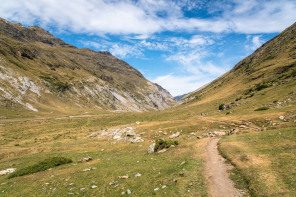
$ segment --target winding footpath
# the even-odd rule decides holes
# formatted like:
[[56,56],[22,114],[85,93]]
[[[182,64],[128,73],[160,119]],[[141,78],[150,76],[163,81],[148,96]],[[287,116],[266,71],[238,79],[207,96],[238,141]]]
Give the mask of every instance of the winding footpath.
[[212,197],[239,197],[243,196],[240,192],[239,190],[234,187],[234,183],[231,181],[227,172],[227,166],[225,162],[225,159],[220,155],[219,155],[217,147],[218,141],[221,139],[217,138],[214,138],[209,141],[208,142],[206,148],[207,155],[206,176],[209,183],[209,195]]

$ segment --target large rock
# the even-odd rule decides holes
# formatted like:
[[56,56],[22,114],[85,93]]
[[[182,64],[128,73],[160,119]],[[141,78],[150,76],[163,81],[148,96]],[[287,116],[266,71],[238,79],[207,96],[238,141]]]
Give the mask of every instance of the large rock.
[[151,144],[148,148],[148,151],[146,152],[150,153],[154,153],[155,143]]

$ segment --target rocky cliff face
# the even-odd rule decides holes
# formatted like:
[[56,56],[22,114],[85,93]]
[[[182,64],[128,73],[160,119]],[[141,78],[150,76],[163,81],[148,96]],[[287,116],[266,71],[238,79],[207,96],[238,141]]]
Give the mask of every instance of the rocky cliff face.
[[158,85],[150,82],[143,77],[141,73],[123,61],[113,56],[107,52],[98,52],[88,49],[78,49],[71,45],[65,43],[48,32],[39,27],[24,27],[20,24],[12,23],[0,18],[0,107],[14,108],[23,107],[29,110],[37,111],[49,109],[77,107],[134,111],[161,110],[170,108],[175,102],[171,94]]

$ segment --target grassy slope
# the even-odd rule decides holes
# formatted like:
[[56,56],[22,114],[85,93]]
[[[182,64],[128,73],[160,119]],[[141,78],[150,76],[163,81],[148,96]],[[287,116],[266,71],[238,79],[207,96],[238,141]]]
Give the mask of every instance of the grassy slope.
[[295,186],[296,182],[296,165],[295,161],[296,155],[296,145],[295,141],[296,133],[296,129],[279,129],[254,133],[233,136],[224,138],[220,143],[220,152],[237,167],[234,171],[239,168],[239,173],[246,181],[251,194],[254,196],[295,196],[296,192]]

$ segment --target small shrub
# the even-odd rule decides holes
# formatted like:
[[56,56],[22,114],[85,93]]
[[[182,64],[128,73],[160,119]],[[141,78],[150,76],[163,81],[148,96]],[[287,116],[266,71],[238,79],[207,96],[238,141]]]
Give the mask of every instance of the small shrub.
[[270,108],[266,107],[261,107],[254,110],[255,111],[259,111],[268,110]]
[[219,106],[219,110],[223,110],[225,105],[226,104],[220,104]]
[[268,85],[264,84],[257,84],[255,90],[260,91],[263,89],[268,88]]
[[245,95],[247,95],[254,91],[253,88],[251,88],[247,90],[244,94]]
[[179,144],[178,141],[166,141],[162,139],[159,139],[155,141],[155,146],[154,151],[157,152],[159,150],[161,150],[165,148],[169,148],[171,145],[175,145],[175,146]]
[[36,164],[26,167],[15,172],[11,174],[10,174],[8,178],[10,178],[27,175],[39,172],[44,171],[50,168],[51,168],[64,164],[71,163],[72,161],[72,160],[67,158],[61,157],[50,157]]
[[20,146],[20,144],[15,144],[15,146]]

